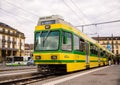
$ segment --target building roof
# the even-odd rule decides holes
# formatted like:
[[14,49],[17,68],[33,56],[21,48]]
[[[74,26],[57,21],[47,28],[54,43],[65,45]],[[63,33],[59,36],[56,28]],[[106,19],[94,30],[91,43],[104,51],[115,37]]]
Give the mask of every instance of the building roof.
[[24,33],[23,33],[12,27],[2,22],[0,22],[0,27],[2,27],[9,28],[9,29],[17,31],[17,34],[22,34],[23,36],[23,38],[25,38]]
[[8,25],[4,23],[0,22],[0,26],[3,27],[9,28],[13,30],[17,30]]
[[112,37],[92,37],[93,39],[98,40],[120,40],[120,36],[112,36],[114,37],[110,36]]

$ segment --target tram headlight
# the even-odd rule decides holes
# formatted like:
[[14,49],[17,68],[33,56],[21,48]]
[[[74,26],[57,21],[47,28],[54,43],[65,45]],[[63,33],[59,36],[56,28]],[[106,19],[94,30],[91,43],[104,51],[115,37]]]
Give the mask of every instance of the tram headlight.
[[52,55],[51,58],[51,59],[56,60],[57,58],[57,56],[56,55]]
[[36,59],[39,60],[41,59],[41,56],[36,56]]
[[50,25],[45,25],[45,29],[50,29]]

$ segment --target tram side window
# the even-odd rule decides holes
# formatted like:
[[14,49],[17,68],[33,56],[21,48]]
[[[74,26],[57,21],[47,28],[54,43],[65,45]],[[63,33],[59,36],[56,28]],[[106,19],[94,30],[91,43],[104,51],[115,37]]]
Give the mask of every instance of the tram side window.
[[63,31],[62,40],[62,50],[71,51],[72,51],[72,34],[68,32]]
[[101,55],[101,57],[104,57],[104,52],[102,50]]
[[99,48],[95,47],[95,55],[99,56],[98,55],[98,49]]
[[85,51],[85,41],[84,40],[80,38],[80,51],[83,52]]
[[98,51],[97,47],[92,44],[90,46],[90,53],[96,55],[98,55]]
[[109,56],[107,55],[109,54],[105,53],[105,57]]
[[93,54],[94,54],[94,51],[93,46],[94,48],[93,44],[90,44],[90,53]]
[[100,57],[100,49],[98,49],[98,57]]
[[74,36],[74,50],[75,50],[79,51],[80,49],[79,37],[75,35]]

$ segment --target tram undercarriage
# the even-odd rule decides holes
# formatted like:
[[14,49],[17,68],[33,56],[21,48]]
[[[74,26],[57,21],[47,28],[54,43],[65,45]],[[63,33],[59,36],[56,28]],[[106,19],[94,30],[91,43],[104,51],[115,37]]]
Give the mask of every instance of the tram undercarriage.
[[38,72],[43,74],[48,73],[66,73],[67,72],[66,67],[66,65],[64,64],[60,65],[62,64],[40,64],[38,65],[37,66],[37,70]]

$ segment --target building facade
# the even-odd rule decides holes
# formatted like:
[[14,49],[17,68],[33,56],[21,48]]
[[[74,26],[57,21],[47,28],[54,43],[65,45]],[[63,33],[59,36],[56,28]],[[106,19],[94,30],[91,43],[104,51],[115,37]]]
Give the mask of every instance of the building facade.
[[111,36],[113,37],[93,37],[93,40],[94,38],[97,42],[98,40],[98,43],[102,45],[104,47],[108,49],[109,45],[111,46],[111,51],[115,54],[117,55],[115,56],[120,56],[120,36],[113,36],[115,37]]
[[30,56],[30,58],[33,54],[33,44],[25,44],[25,56]]
[[21,32],[5,24],[0,22],[0,62],[3,62],[6,58],[8,56],[24,56],[24,48],[25,38],[24,33]]

